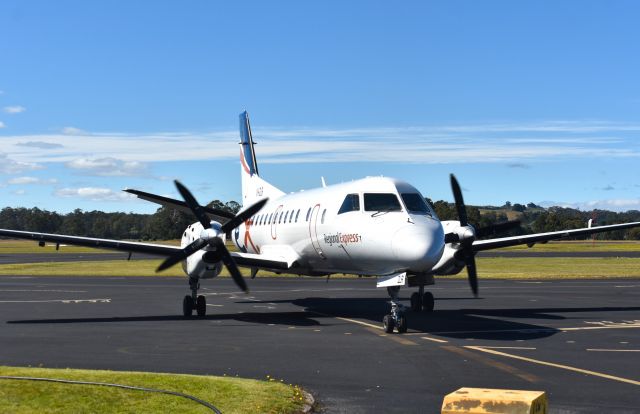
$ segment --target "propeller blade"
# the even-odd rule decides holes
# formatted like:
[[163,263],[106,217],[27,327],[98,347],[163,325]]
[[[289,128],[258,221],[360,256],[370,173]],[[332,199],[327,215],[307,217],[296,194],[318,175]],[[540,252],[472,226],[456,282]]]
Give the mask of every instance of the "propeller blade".
[[450,174],[450,178],[452,190],[454,196],[455,204],[459,220],[461,226],[467,226],[468,224],[467,216],[464,202],[461,189],[457,180],[453,174]]
[[173,255],[168,257],[160,264],[156,270],[158,272],[165,270],[184,260],[192,254],[201,249],[207,245],[206,240],[198,239],[193,242],[180,251],[179,251]]
[[224,244],[220,238],[216,238],[214,242],[215,246],[221,254],[221,258],[226,267],[234,281],[240,289],[246,293],[248,293],[248,287],[246,283],[233,258]]
[[466,255],[465,260],[468,276],[468,280],[475,298],[478,296],[478,284],[477,271],[474,257],[472,252],[470,252]]
[[510,230],[516,228],[520,227],[521,223],[518,219],[504,222],[480,228],[476,230],[476,237],[484,237],[499,233],[505,232]]
[[222,227],[222,232],[227,233],[240,225],[245,221],[261,210],[264,205],[268,202],[268,197],[259,201],[252,205],[248,208],[237,215],[232,219],[226,223]]
[[195,198],[187,188],[176,179],[174,182],[179,192],[185,201],[187,205],[205,229],[211,228],[211,221],[205,212],[204,208],[200,205],[198,203]]

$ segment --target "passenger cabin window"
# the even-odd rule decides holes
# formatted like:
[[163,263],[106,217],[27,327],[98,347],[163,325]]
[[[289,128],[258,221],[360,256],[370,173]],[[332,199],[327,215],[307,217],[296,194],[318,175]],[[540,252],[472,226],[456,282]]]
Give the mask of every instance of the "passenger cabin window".
[[288,210],[285,214],[284,219],[284,223],[288,222],[287,221],[287,219],[289,212]]
[[324,210],[323,211],[321,218],[321,224],[324,224],[325,217],[326,213],[326,209]]
[[296,214],[295,221],[297,224],[298,220],[300,214],[300,210],[299,208]]
[[338,215],[341,214],[353,211],[360,211],[359,194],[348,194],[345,198],[338,212]]
[[401,211],[401,206],[399,201],[396,195],[392,193],[364,193],[364,207],[365,211],[382,212]]
[[268,223],[271,224],[272,222],[273,213],[272,212],[269,216],[269,218]]
[[306,215],[306,220],[304,221],[309,221],[309,217],[311,212],[311,208],[309,208]]
[[406,208],[408,212],[412,213],[421,214],[425,214],[433,217],[433,212],[421,195],[416,193],[402,193],[401,196]]

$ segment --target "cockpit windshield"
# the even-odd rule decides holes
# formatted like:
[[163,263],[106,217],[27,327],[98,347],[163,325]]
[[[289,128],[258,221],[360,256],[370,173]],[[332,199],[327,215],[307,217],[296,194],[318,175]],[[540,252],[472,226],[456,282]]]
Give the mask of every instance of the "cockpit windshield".
[[396,195],[392,193],[364,193],[364,207],[365,211],[378,212],[382,212],[401,211],[401,206],[399,201]]
[[409,213],[418,214],[425,214],[433,217],[435,214],[420,194],[416,193],[402,193],[401,196],[406,208]]

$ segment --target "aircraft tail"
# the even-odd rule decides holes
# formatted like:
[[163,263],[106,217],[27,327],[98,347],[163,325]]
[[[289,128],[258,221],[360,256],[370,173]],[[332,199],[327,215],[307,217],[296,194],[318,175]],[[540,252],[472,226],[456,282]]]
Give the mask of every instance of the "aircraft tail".
[[245,111],[239,115],[240,126],[240,156],[242,189],[242,203],[244,206],[251,204],[264,197],[275,198],[282,196],[284,193],[261,178],[259,176],[257,163],[252,135],[248,113]]

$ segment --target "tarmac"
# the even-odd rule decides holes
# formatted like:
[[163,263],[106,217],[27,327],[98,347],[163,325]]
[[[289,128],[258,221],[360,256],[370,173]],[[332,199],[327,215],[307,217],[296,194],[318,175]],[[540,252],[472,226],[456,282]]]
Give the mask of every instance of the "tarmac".
[[[180,315],[182,298],[189,290],[186,278],[154,277],[129,278],[103,277],[0,277],[0,365],[86,368],[222,375],[264,379],[267,375],[302,386],[316,397],[321,413],[439,413],[443,396],[463,386],[547,391],[551,413],[638,413],[640,409],[640,280],[605,280],[515,281],[480,280],[480,298],[474,299],[465,280],[440,280],[429,289],[437,299],[434,313],[408,313],[408,334],[384,334],[380,323],[389,307],[385,290],[375,289],[375,279],[259,278],[249,280],[250,294],[241,294],[229,278],[203,281],[201,291],[207,298],[207,317],[186,319]],[[412,289],[403,289],[400,296],[407,300]]]

